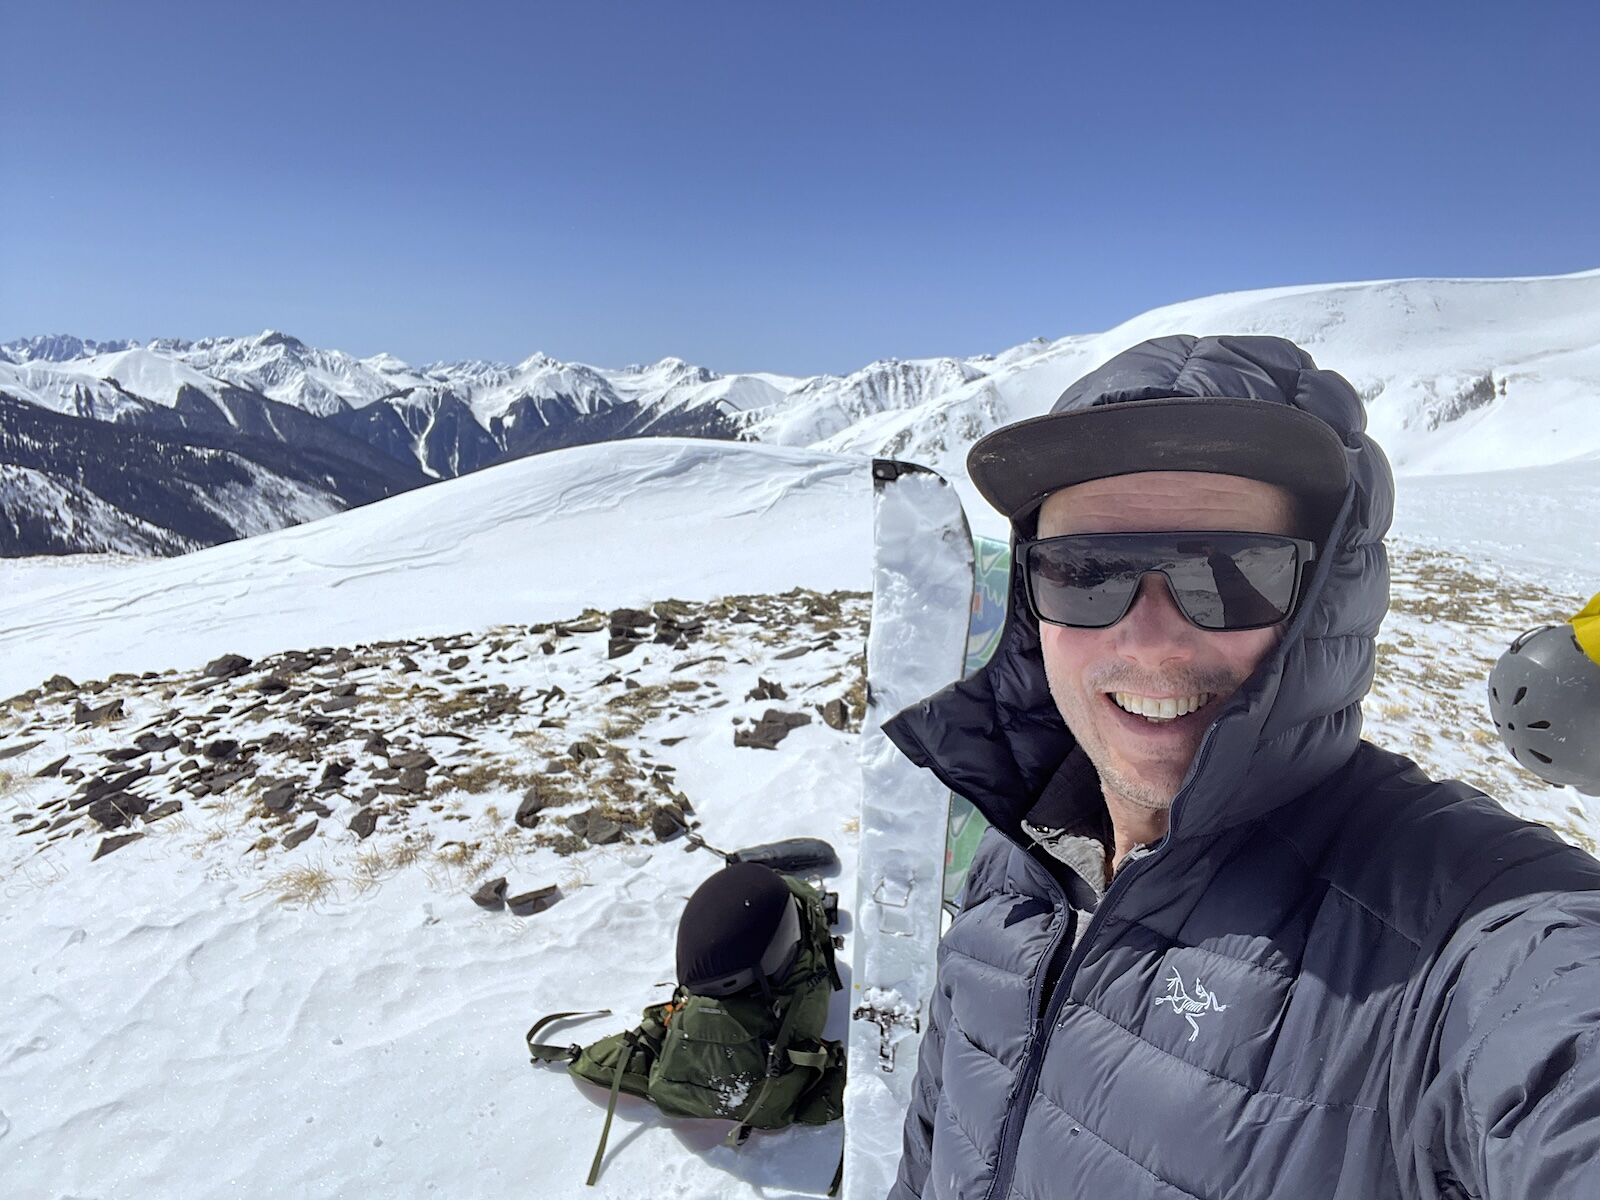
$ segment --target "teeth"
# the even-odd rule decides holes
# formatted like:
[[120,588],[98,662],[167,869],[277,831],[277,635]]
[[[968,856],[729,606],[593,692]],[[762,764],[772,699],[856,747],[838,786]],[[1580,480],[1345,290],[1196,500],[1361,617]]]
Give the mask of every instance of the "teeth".
[[1131,693],[1117,692],[1113,694],[1114,702],[1123,709],[1154,721],[1171,720],[1197,710],[1212,698],[1213,693],[1202,693],[1186,697],[1158,699],[1139,696]]

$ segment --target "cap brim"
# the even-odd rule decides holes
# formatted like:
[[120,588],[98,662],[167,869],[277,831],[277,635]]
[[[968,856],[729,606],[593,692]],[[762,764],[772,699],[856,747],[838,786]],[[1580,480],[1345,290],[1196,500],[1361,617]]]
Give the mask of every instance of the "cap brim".
[[1316,416],[1285,404],[1255,399],[1204,397],[1175,397],[1125,401],[1039,416],[997,430],[976,442],[968,454],[968,471],[973,484],[989,503],[1013,521],[1027,514],[1055,490],[1092,480],[1137,472],[1190,471],[1237,475],[1277,485],[1311,502],[1318,516],[1331,518],[1345,492],[1349,476],[1344,446],[1336,431]]

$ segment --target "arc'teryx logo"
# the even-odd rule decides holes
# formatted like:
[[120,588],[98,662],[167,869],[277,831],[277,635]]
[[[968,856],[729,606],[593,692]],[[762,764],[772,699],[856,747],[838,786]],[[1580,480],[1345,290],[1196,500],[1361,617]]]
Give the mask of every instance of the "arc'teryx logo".
[[1194,1042],[1200,1030],[1195,1017],[1209,1011],[1224,1012],[1228,1006],[1218,1002],[1216,995],[1205,987],[1197,976],[1194,984],[1195,996],[1191,997],[1186,991],[1180,974],[1175,968],[1167,981],[1167,995],[1156,999],[1153,1006],[1170,1005],[1174,1013],[1184,1017],[1191,1027],[1191,1033],[1187,1041]]

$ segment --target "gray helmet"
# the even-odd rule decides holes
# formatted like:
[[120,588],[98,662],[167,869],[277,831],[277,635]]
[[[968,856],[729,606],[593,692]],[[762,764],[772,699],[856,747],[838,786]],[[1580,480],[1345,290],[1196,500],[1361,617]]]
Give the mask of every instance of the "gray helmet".
[[1550,783],[1573,786],[1583,793],[1600,796],[1600,665],[1590,658],[1578,643],[1571,623],[1533,629],[1522,634],[1499,659],[1489,676],[1489,702],[1492,719],[1506,746],[1519,764]]

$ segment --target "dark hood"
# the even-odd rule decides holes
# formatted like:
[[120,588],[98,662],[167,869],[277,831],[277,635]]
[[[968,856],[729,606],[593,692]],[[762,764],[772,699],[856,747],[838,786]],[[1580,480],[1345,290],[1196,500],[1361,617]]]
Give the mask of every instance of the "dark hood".
[[[1360,702],[1371,686],[1376,662],[1375,637],[1388,606],[1388,568],[1383,540],[1392,516],[1394,489],[1390,468],[1378,444],[1365,434],[1365,411],[1345,378],[1317,368],[1311,357],[1287,340],[1267,337],[1197,338],[1185,335],[1152,340],[1125,352],[1069,388],[1095,405],[1170,395],[1247,397],[1306,410],[1332,427],[1345,446],[1350,482],[1328,532],[1299,609],[1280,642],[1224,708],[1204,737],[1172,811],[1171,838],[1214,833],[1257,818],[1315,785],[1351,757],[1361,736]],[[888,736],[911,759],[971,801],[990,822],[1010,834],[1075,744],[1048,691],[1036,623],[1028,611],[1013,557],[1010,603],[999,645],[986,668],[901,712],[884,726]]]

